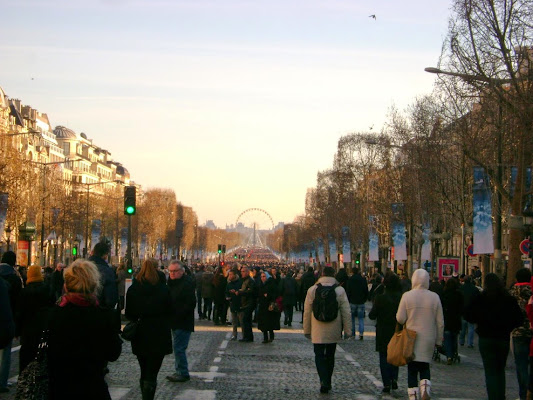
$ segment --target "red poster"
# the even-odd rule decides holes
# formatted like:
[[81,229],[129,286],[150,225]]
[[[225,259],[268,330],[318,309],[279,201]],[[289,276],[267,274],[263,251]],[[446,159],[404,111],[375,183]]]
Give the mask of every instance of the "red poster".
[[459,258],[449,257],[445,258],[438,258],[438,264],[439,280],[445,280],[445,281],[455,274],[458,274],[459,270]]
[[17,265],[28,267],[29,246],[29,242],[27,241],[18,241],[17,246]]

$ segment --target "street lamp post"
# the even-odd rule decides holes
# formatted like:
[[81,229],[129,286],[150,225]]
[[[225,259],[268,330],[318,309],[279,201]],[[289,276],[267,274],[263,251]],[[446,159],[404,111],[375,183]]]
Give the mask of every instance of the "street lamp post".
[[7,247],[7,251],[10,251],[10,239],[12,230],[10,226],[8,225],[5,229],[6,239]]

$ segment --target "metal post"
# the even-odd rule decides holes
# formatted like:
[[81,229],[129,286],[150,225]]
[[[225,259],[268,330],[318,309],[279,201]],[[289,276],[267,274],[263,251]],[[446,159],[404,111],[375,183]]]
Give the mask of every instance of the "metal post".
[[131,220],[131,215],[128,215],[128,226],[127,255],[126,253],[127,261],[127,266],[128,268],[132,268],[132,256],[131,251],[132,247]]
[[86,202],[86,218],[85,241],[83,251],[83,257],[87,259],[88,251],[88,246],[89,226],[89,189],[90,187],[88,183],[86,185],[87,189],[86,194],[87,195]]
[[461,249],[460,253],[461,255],[460,264],[459,268],[462,274],[466,274],[465,269],[465,255],[464,248],[465,242],[464,244],[465,234],[464,228],[465,230],[464,224],[465,223],[461,224]]

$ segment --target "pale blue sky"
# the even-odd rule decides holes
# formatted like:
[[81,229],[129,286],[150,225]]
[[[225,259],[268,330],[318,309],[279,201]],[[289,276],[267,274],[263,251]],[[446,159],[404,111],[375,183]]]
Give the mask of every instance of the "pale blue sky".
[[339,137],[371,127],[379,131],[392,104],[402,109],[419,96],[430,92],[435,77],[423,72],[424,67],[436,65],[447,26],[450,4],[449,0],[301,1],[224,1],[120,1],[0,0],[2,15],[0,51],[0,85],[9,96],[48,114],[53,126],[64,125],[91,138],[130,170],[134,180],[145,187],[168,187],[175,190],[179,200],[197,211],[201,224],[211,218],[220,226],[233,223],[240,212],[250,207],[264,208],[275,221],[289,222],[304,211],[306,188],[315,186],[317,172],[331,166]]

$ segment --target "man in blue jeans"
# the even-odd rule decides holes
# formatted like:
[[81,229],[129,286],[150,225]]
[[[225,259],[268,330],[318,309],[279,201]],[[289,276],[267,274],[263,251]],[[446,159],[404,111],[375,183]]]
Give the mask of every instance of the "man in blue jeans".
[[194,310],[196,305],[195,288],[191,277],[185,274],[184,266],[177,260],[172,260],[168,268],[169,272],[169,279],[167,283],[170,293],[172,310],[171,325],[173,340],[173,347],[175,359],[175,373],[165,378],[172,382],[185,382],[190,380],[186,352],[191,334],[194,330]]
[[361,274],[359,268],[356,267],[352,268],[353,275],[348,279],[346,287],[346,293],[350,304],[352,337],[355,337],[355,319],[357,315],[359,322],[359,339],[363,340],[364,331],[365,303],[368,298],[368,285],[366,279]]

